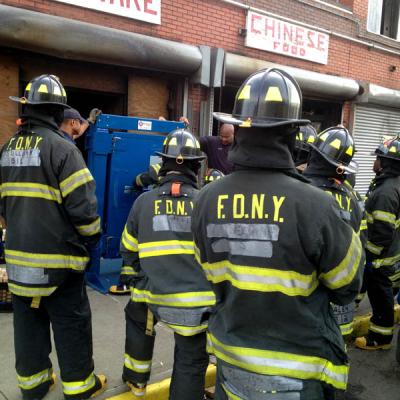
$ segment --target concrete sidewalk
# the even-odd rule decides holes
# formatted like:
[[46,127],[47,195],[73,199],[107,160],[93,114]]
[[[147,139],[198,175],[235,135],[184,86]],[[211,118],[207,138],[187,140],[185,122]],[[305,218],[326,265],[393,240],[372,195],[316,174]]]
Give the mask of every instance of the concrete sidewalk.
[[[88,293],[92,310],[93,320],[93,333],[95,368],[96,373],[104,373],[108,379],[108,389],[99,399],[104,399],[126,391],[127,387],[121,380],[124,350],[125,326],[124,308],[130,296],[106,296],[88,288]],[[0,400],[20,400],[21,396],[17,384],[14,366],[15,361],[13,343],[12,314],[0,314]],[[157,335],[152,370],[151,382],[159,381],[170,376],[172,369],[174,339],[171,330],[161,324],[157,324],[156,329]],[[59,400],[63,399],[61,384],[59,378],[58,364],[54,347],[51,358],[58,380],[55,389],[49,393],[45,400]]]
[[[124,309],[129,297],[105,296],[88,288],[89,296],[92,308],[93,318],[94,354],[95,359],[96,371],[107,375],[109,384],[108,390],[99,399],[106,399],[128,390],[121,380],[123,359],[125,330]],[[348,393],[339,399],[354,400],[400,400],[400,367],[395,360],[395,346],[389,351],[382,351],[372,352],[359,350],[349,345],[349,355],[351,362],[349,389]],[[12,314],[0,314],[0,400],[21,400],[20,393],[17,387],[14,365]],[[160,323],[156,326],[157,335],[153,363],[151,382],[157,382],[171,375],[173,352],[173,333]],[[61,385],[59,380],[55,389],[47,396],[46,400],[63,400]],[[369,311],[368,301],[364,301],[358,313],[363,315]],[[58,365],[54,351],[51,358],[52,359],[55,371],[58,375]]]

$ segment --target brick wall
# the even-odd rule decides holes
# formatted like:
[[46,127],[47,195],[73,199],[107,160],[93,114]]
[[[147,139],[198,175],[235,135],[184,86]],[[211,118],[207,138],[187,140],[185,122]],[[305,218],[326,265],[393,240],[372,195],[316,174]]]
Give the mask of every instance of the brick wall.
[[[393,88],[400,89],[399,72],[389,73],[389,66],[398,64],[398,56],[385,53],[332,36],[330,38],[330,49],[329,60],[326,66],[244,47],[244,38],[238,35],[238,29],[245,26],[246,11],[218,0],[162,0],[162,25],[156,25],[47,0],[0,0],[0,3],[34,10],[100,25],[192,44],[203,44],[215,47],[221,47],[228,51],[270,61],[324,73],[371,81],[376,84]],[[248,4],[274,13],[357,38],[358,33],[365,30],[365,22],[367,15],[367,0],[354,0],[354,15],[336,10],[329,9],[329,7],[311,0],[248,0]],[[372,35],[378,42],[382,42],[381,37]],[[389,41],[392,45],[397,46],[397,42]]]
[[0,119],[1,123],[0,128],[0,145],[4,143],[16,130],[16,123],[15,125],[18,109],[18,104],[9,100],[8,96],[17,96],[19,88],[19,76],[18,65],[12,58],[0,55]]

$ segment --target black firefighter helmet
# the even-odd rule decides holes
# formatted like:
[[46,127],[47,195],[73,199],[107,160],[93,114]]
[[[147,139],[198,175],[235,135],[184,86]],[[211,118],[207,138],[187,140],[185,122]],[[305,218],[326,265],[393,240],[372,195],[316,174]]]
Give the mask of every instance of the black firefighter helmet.
[[312,124],[308,124],[304,126],[301,126],[299,130],[296,135],[295,149],[294,154],[294,160],[297,165],[302,164],[307,162],[309,154],[311,149],[310,145],[317,141],[317,133],[315,129]]
[[398,161],[400,161],[400,138],[398,135],[397,137],[385,141],[378,146],[374,153],[375,154],[379,157],[381,157],[391,159]]
[[209,169],[205,175],[204,180],[204,184],[208,184],[209,183],[217,180],[220,179],[225,176],[221,171],[217,169],[212,168],[210,169]]
[[196,137],[192,133],[187,130],[183,129],[176,129],[168,134],[163,144],[163,150],[160,152],[156,152],[156,154],[162,157],[173,159],[176,159],[177,164],[181,164],[187,160],[195,160],[200,161],[206,158],[202,153],[200,149],[200,144]]
[[302,103],[302,95],[298,84],[293,77],[283,70],[272,68],[259,71],[248,77],[242,85],[236,95],[235,102],[232,114],[219,113],[217,112],[213,114],[216,119],[229,124],[237,125],[241,127],[273,127],[293,124],[296,125],[305,125],[311,121],[301,119]]
[[63,86],[57,77],[53,75],[46,74],[33,78],[26,86],[23,97],[9,96],[10,100],[23,104],[34,105],[55,105],[64,108],[68,108],[66,92]]
[[347,129],[343,127],[330,127],[318,135],[316,141],[309,145],[331,164],[342,170],[342,173],[348,172],[349,173],[355,173],[356,171],[354,166],[351,162],[355,151],[354,141],[351,135]]

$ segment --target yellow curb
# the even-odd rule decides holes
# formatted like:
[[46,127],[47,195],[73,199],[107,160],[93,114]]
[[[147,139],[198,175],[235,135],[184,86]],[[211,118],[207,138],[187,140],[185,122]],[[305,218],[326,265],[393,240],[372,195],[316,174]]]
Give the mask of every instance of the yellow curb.
[[[167,400],[169,393],[169,388],[171,379],[169,378],[159,382],[153,383],[147,387],[146,393],[145,400]],[[209,365],[206,373],[205,382],[205,386],[208,387],[215,386],[216,376],[216,365]],[[105,400],[130,400],[134,399],[133,394],[129,391],[112,397],[110,397]]]
[[[369,324],[370,318],[372,314],[370,312],[369,314],[362,316],[355,317],[354,322],[354,329],[352,335],[353,338],[364,336],[368,333]],[[395,305],[394,310],[394,312],[395,324],[400,322],[400,305]]]

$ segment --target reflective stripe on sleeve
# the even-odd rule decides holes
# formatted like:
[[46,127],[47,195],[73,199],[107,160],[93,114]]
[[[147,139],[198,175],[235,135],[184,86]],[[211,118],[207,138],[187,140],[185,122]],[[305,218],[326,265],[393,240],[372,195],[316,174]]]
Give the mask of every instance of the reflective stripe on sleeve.
[[167,255],[188,254],[194,254],[194,245],[193,241],[188,241],[170,240],[168,241],[161,241],[151,242],[139,243],[138,247],[139,249],[139,257],[141,258],[161,256]]
[[360,240],[356,233],[353,232],[352,236],[352,240],[348,249],[347,253],[342,261],[335,267],[328,272],[320,274],[320,279],[328,288],[333,289],[337,289],[342,287],[350,283],[353,279],[357,272],[362,255],[362,248]]
[[135,372],[140,373],[149,373],[151,370],[151,360],[145,361],[141,361],[134,358],[125,353],[124,358],[124,366],[129,369]]
[[328,360],[319,357],[299,355],[290,353],[226,345],[219,341],[211,334],[208,335],[211,340],[212,351],[218,359],[222,360],[229,364],[236,366],[245,370],[261,374],[283,376],[301,379],[313,379],[325,382],[333,386],[338,389],[346,390],[349,367],[346,365],[336,365]]
[[344,336],[348,335],[352,333],[354,328],[354,322],[352,321],[346,324],[343,324],[339,325],[341,332],[342,336]]
[[84,271],[89,260],[89,257],[85,257],[57,254],[53,254],[33,253],[6,249],[5,252],[6,264],[12,264],[21,266],[56,269],[64,269],[69,268],[78,271]]
[[374,221],[378,221],[390,223],[390,224],[395,226],[396,224],[396,216],[395,214],[379,210],[376,210],[372,212],[372,217]]
[[289,296],[308,296],[318,287],[318,282],[315,271],[309,275],[301,274],[294,271],[286,271],[269,268],[239,265],[236,265],[227,260],[214,263],[202,263],[199,257],[198,251],[196,248],[196,259],[202,267],[205,272],[207,279],[213,283],[220,283],[224,281],[228,281],[235,287],[244,290],[250,290],[264,292],[280,292]]
[[31,390],[37,387],[46,382],[51,381],[52,377],[53,370],[50,368],[42,371],[36,374],[26,377],[17,374],[18,383],[18,387],[24,390]]
[[85,225],[77,225],[75,226],[80,235],[85,236],[91,236],[96,234],[100,232],[101,230],[100,217],[97,217],[92,223]]
[[60,183],[61,194],[64,198],[68,196],[72,192],[79,187],[93,180],[93,178],[88,168],[84,168],[72,174],[67,178]]
[[380,255],[382,251],[385,248],[382,246],[378,246],[373,243],[369,241],[367,241],[366,245],[366,249],[372,253],[376,255]]
[[129,251],[134,252],[138,252],[138,243],[137,239],[130,234],[128,232],[126,224],[121,238],[121,244]]
[[54,201],[61,204],[62,202],[61,194],[59,190],[47,185],[43,184],[34,183],[28,182],[8,182],[1,185],[1,197],[26,197],[39,198]]
[[149,291],[145,290],[140,290],[131,286],[131,300],[135,302],[142,302],[151,304],[162,305],[173,307],[188,307],[207,306],[211,306],[215,304],[215,297],[214,293],[210,291],[198,292],[177,293],[171,294],[154,294]]
[[28,287],[19,285],[12,282],[8,282],[8,287],[11,293],[18,296],[27,297],[38,297],[49,296],[58,288],[56,287]]
[[391,266],[395,264],[396,262],[400,261],[400,254],[397,254],[396,256],[379,259],[376,259],[372,261],[372,266],[375,268],[379,268],[382,266]]
[[83,381],[79,381],[69,382],[62,381],[64,395],[76,395],[87,392],[88,391],[93,388],[96,384],[96,378],[93,372],[89,375],[89,377]]
[[366,230],[367,230],[367,220],[365,219],[364,218],[361,222],[359,230],[361,231]]
[[383,327],[370,322],[369,329],[371,331],[382,335],[389,336],[390,336],[394,334],[394,327]]
[[182,336],[192,336],[206,331],[208,326],[207,324],[193,327],[184,326],[169,324],[167,324],[173,331]]

